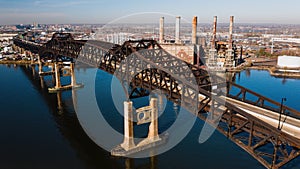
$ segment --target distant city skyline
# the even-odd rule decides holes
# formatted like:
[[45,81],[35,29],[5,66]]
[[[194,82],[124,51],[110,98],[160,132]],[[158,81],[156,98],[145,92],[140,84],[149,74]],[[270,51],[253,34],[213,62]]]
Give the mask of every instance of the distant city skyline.
[[300,24],[300,12],[298,8],[300,5],[300,1],[290,0],[281,1],[283,0],[264,1],[254,0],[250,1],[234,0],[225,1],[223,0],[190,0],[186,1],[166,0],[154,0],[150,1],[136,0],[125,1],[117,0],[66,0],[62,1],[56,0],[5,0],[0,0],[0,25],[25,24],[31,24],[34,22],[45,24],[69,24],[74,23],[99,24],[103,24],[116,21],[134,23],[158,23],[160,16],[168,16],[168,14],[175,16],[181,16],[189,22],[193,16],[198,16],[199,23],[211,23],[213,16],[218,16],[218,22],[223,23],[229,22],[229,16],[234,14],[236,23],[266,23],[289,24]]

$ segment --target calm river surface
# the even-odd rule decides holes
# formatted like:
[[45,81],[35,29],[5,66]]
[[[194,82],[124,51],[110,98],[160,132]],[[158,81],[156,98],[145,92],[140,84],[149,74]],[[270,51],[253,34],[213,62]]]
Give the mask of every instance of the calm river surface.
[[[197,119],[192,129],[182,142],[169,151],[153,158],[135,159],[127,159],[112,157],[110,153],[98,147],[85,133],[81,127],[74,110],[71,91],[66,91],[59,94],[48,94],[46,87],[42,88],[38,76],[33,77],[31,67],[0,65],[0,106],[1,110],[0,117],[0,127],[1,131],[0,144],[0,169],[7,169],[122,169],[131,164],[134,168],[185,169],[263,169],[264,167],[251,156],[221,134],[216,132],[203,144],[198,143],[199,135],[204,123]],[[300,111],[300,80],[276,78],[270,76],[268,72],[264,71],[251,70],[242,72],[236,75],[236,83],[240,84],[272,99],[278,101],[283,97],[287,97],[287,105]],[[102,112],[108,121],[115,124],[118,131],[122,132],[122,117],[116,112],[110,96],[112,76],[100,70],[97,73],[95,83],[97,87],[95,93],[97,98],[101,98],[101,102],[98,101],[98,105],[102,107]],[[178,112],[178,106],[168,102],[165,110],[166,114],[161,116],[160,122],[163,121],[160,125],[160,130],[166,130],[174,121]],[[284,168],[300,168],[300,159],[296,159]],[[134,100],[134,104],[139,106],[148,104],[148,98],[143,98]],[[44,78],[44,83],[51,86],[52,82],[50,77]],[[89,77],[89,70],[76,70],[79,72],[85,72]],[[66,78],[62,80],[66,83],[70,80]],[[61,100],[60,104],[57,100]]]

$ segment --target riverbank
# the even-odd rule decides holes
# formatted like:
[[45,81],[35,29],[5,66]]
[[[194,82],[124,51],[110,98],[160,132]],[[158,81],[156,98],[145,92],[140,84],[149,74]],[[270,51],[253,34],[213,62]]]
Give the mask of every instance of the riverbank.
[[300,69],[295,69],[281,68],[277,67],[276,61],[275,63],[274,60],[258,60],[260,61],[252,60],[245,60],[247,61],[238,66],[233,68],[230,68],[226,70],[227,72],[238,73],[244,70],[250,69],[253,70],[265,70],[269,72],[271,76],[283,78],[300,78]]
[[[0,64],[7,64],[22,65],[37,65],[38,63],[39,62],[35,61],[33,63],[29,60],[0,60]],[[44,65],[42,66],[46,66],[53,65],[53,63],[51,62],[46,62],[42,64]]]
[[275,67],[261,66],[250,66],[252,67],[248,67],[244,69],[257,70],[265,70],[269,72],[271,76],[282,78],[298,78],[296,79],[300,78],[300,72],[289,72],[288,70],[284,71],[280,71],[280,69]]
[[[246,62],[234,68],[228,69],[225,71],[233,73],[238,73],[244,70],[250,69],[251,70],[265,70],[269,71],[270,75],[275,77],[286,78],[295,78],[300,79],[300,71],[298,72],[290,72],[289,70],[285,70],[281,71],[281,69],[277,68],[274,66],[253,66],[252,63],[248,62]],[[5,64],[24,65],[29,65],[38,64],[36,61],[33,63],[29,60],[0,60],[0,64]],[[50,65],[49,63],[47,64],[46,62],[45,66]]]
[[[0,60],[0,64],[13,64],[22,65],[31,64],[33,63],[29,60]],[[36,64],[35,62],[34,64]]]

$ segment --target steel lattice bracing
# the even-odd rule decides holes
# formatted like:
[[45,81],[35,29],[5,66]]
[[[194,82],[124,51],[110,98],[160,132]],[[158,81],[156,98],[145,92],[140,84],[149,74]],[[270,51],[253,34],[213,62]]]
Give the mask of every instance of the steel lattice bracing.
[[[298,156],[299,152],[300,140],[290,135],[283,132],[261,120],[251,115],[247,112],[224,100],[224,98],[213,97],[211,92],[200,87],[199,80],[195,86],[190,75],[184,73],[188,72],[189,67],[182,62],[178,61],[162,51],[156,50],[148,50],[144,51],[139,51],[128,57],[124,63],[119,66],[120,71],[114,74],[125,82],[122,83],[130,82],[131,96],[139,89],[146,89],[149,91],[159,89],[166,95],[168,99],[182,106],[191,112],[196,112],[201,119],[205,120],[214,125],[221,120],[217,127],[220,132],[224,134],[249,153],[256,159],[268,168],[278,168]],[[225,83],[229,89],[227,96],[250,103],[252,105],[274,111],[279,110],[280,104],[249,90],[231,82]],[[299,116],[299,112],[288,107],[284,106],[283,110]],[[230,89],[235,87],[241,91],[235,97],[230,93]],[[251,94],[257,97],[257,101],[253,102],[245,96]],[[207,110],[213,113],[207,118]],[[199,94],[203,95],[204,99],[199,99]],[[139,91],[135,96],[141,96]],[[190,109],[196,106],[199,109]],[[155,60],[151,59],[154,55]],[[244,97],[239,98],[240,94]],[[215,84],[222,85],[220,83]]]
[[[129,99],[147,95],[154,90],[159,90],[165,94],[167,99],[180,105],[217,128],[222,133],[250,154],[267,168],[278,168],[300,155],[300,138],[293,135],[284,130],[279,130],[275,127],[256,117],[245,110],[245,106],[251,107],[252,106],[259,111],[266,111],[278,112],[281,104],[232,82],[226,82],[226,81],[197,67],[182,61],[163,50],[157,42],[152,40],[128,41],[122,45],[118,45],[105,42],[95,41],[75,41],[70,35],[55,35],[52,40],[43,46],[30,44],[15,38],[15,44],[28,50],[36,51],[39,47],[39,54],[48,51],[54,54],[56,60],[60,56],[67,56],[98,67],[103,70],[116,76],[125,87]],[[300,117],[300,113],[286,106],[282,106],[283,113],[296,117]],[[221,91],[214,90],[215,85],[219,88],[226,87],[226,91]]]
[[212,124],[216,124],[216,120],[221,122],[216,126],[218,130],[250,154],[267,168],[279,168],[299,155],[299,139],[292,136],[283,132],[263,121],[253,116],[230,103],[226,102],[226,109],[218,107],[218,103],[221,102],[213,99],[212,104],[214,108],[210,109],[211,115],[204,112],[199,112],[198,117]]
[[41,45],[36,43],[23,40],[17,38],[13,38],[15,39],[13,40],[15,45],[26,50],[28,50],[32,52],[37,54],[38,52],[39,54],[40,48],[43,46]]

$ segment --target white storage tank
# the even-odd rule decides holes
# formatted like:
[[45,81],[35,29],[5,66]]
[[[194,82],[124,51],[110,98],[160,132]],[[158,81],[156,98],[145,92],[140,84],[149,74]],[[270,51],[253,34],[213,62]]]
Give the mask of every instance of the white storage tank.
[[296,68],[300,68],[300,57],[298,56],[279,56],[277,62],[277,66],[279,67]]

